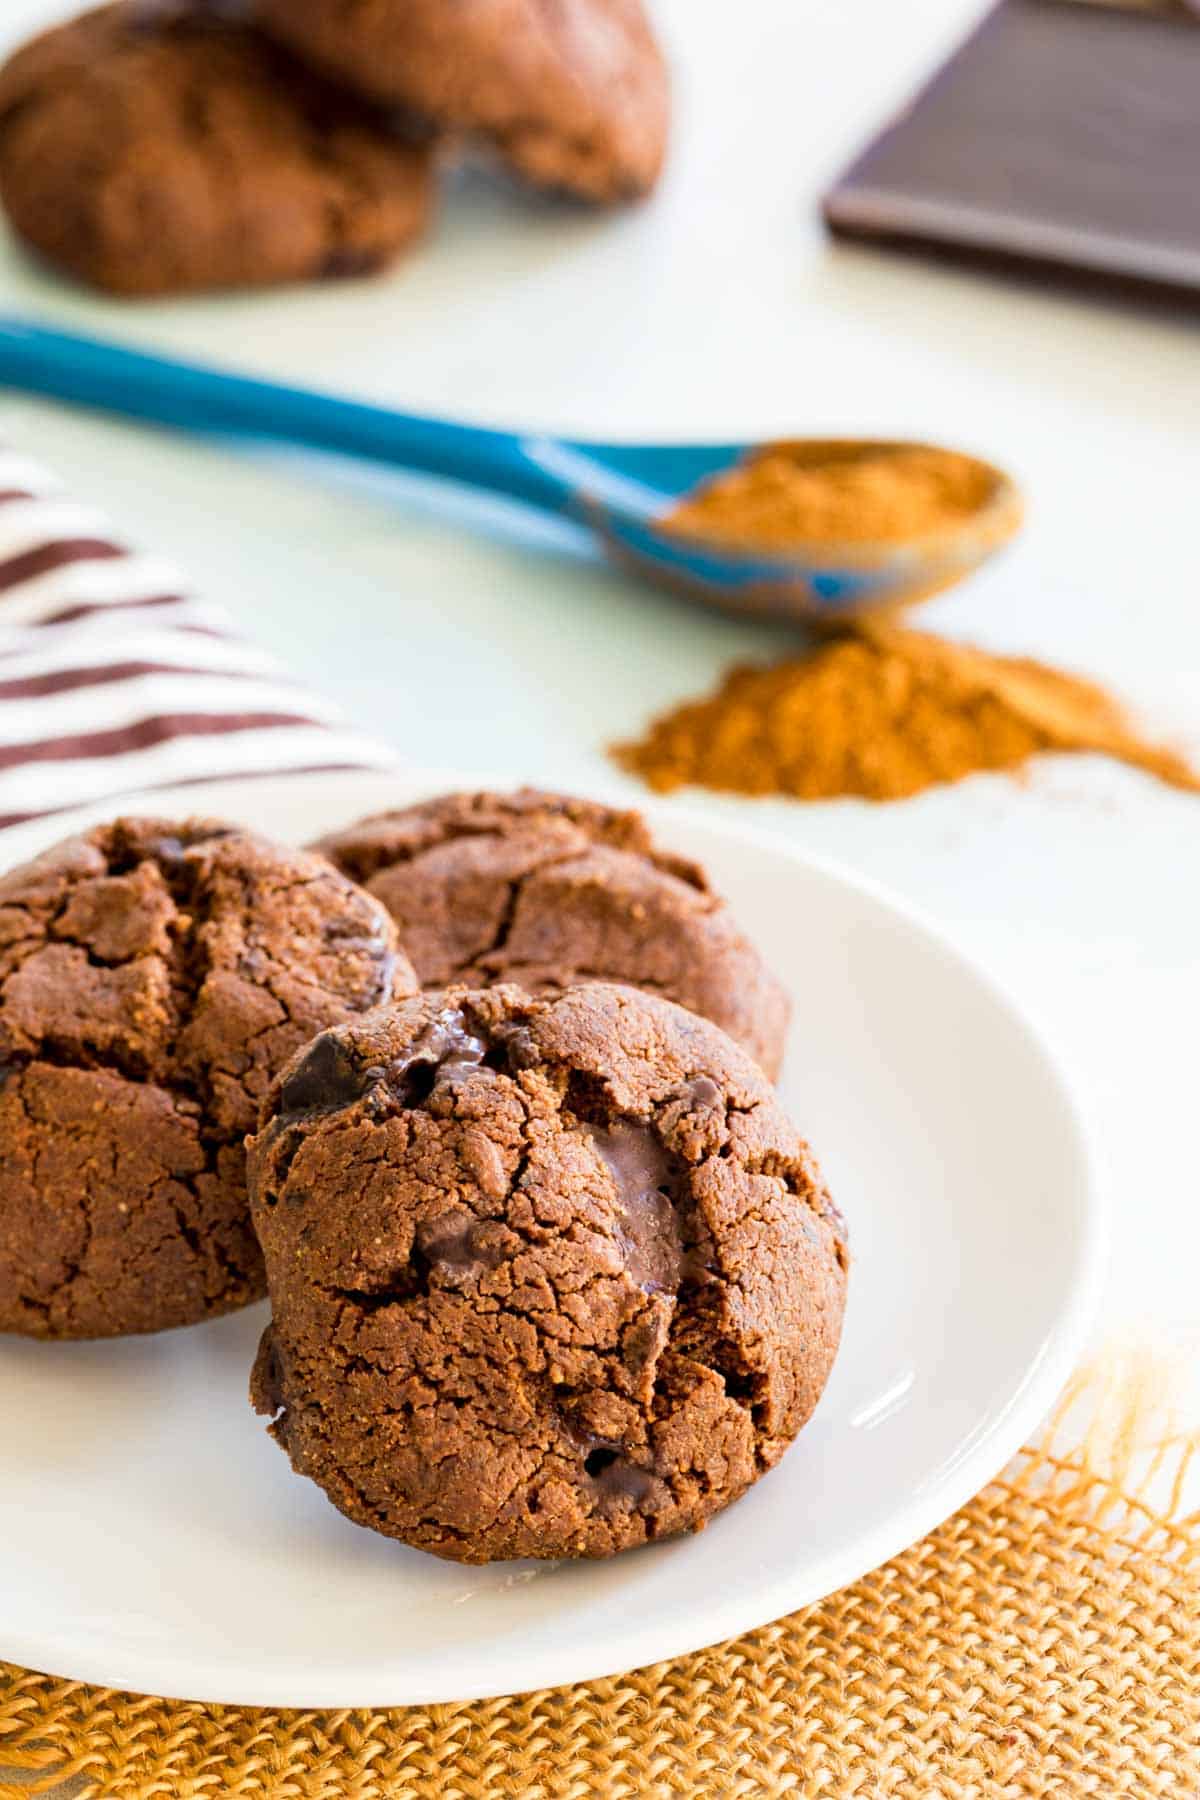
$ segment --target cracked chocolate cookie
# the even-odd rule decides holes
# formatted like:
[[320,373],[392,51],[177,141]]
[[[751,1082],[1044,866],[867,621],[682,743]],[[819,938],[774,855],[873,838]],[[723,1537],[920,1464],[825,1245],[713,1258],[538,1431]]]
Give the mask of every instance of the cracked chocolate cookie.
[[294,1053],[323,1028],[416,988],[385,911],[318,859],[213,822],[124,819],[72,838],[0,879],[0,1329],[47,1337],[90,1337],[149,1331],[194,1322],[240,1306],[264,1292],[263,1268],[247,1209],[244,1141],[272,1079]]
[[404,104],[442,128],[474,134],[489,142],[526,180],[602,204],[632,199],[651,190],[662,168],[669,122],[669,87],[664,59],[639,0],[371,0],[258,0],[256,17],[285,43],[332,75],[379,101]]
[[811,1156],[759,1069],[715,1026],[670,1003],[618,985],[593,985],[539,1001],[513,986],[421,996],[320,1035],[273,1086],[249,1152],[253,1217],[264,1249],[273,1313],[252,1377],[252,1399],[291,1458],[353,1520],[445,1557],[470,1562],[519,1557],[602,1556],[702,1525],[777,1462],[816,1406],[837,1349],[846,1288],[846,1232]]
[[390,910],[423,984],[430,988],[461,980],[475,987],[509,980],[535,991],[555,991],[591,979],[628,983],[662,995],[714,1021],[754,1056],[773,1080],[779,1073],[790,1012],[787,997],[697,865],[657,849],[639,813],[525,788],[513,794],[453,794],[413,807],[364,819],[315,845],[345,873],[363,884]]
[[431,204],[432,178],[429,150],[401,140],[391,123],[364,101],[345,95],[219,6],[162,0],[120,0],[80,16],[24,45],[0,70],[0,196],[16,231],[49,261],[86,283],[120,294],[146,295],[364,273],[384,266],[422,230]]

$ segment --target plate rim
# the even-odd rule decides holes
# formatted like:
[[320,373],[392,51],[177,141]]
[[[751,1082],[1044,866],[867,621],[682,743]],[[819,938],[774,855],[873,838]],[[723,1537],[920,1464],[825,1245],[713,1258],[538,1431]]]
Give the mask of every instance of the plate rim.
[[[1060,1311],[1015,1393],[968,1452],[924,1494],[897,1504],[873,1529],[805,1567],[803,1584],[791,1583],[783,1570],[767,1617],[761,1616],[762,1600],[717,1592],[695,1616],[695,1635],[670,1620],[656,1629],[652,1616],[637,1621],[635,1661],[620,1658],[611,1631],[593,1656],[589,1640],[581,1645],[545,1644],[525,1654],[519,1686],[500,1688],[481,1672],[448,1688],[443,1679],[397,1694],[384,1663],[374,1682],[342,1685],[336,1669],[324,1669],[302,1695],[261,1663],[223,1661],[219,1675],[210,1656],[192,1665],[186,1651],[174,1654],[174,1674],[167,1693],[134,1648],[107,1659],[103,1652],[72,1650],[69,1633],[1,1630],[0,1656],[20,1665],[92,1685],[207,1704],[308,1709],[408,1707],[501,1698],[625,1675],[658,1662],[694,1654],[768,1625],[859,1580],[934,1531],[999,1474],[1048,1414],[1074,1368],[1096,1316],[1106,1268],[1111,1206],[1086,1108],[1050,1034],[1003,987],[998,978],[924,911],[879,882],[820,852],[812,851],[761,825],[712,817],[693,805],[632,796],[614,785],[588,780],[588,794],[621,806],[638,806],[667,837],[674,823],[784,859],[868,900],[977,986],[1014,1028],[1053,1089],[1079,1170],[1078,1246],[1073,1266],[1065,1274]],[[464,771],[379,768],[276,775],[181,785],[99,801],[14,826],[0,837],[0,871],[11,866],[10,845],[22,856],[22,842],[51,844],[92,822],[126,812],[165,810],[211,810],[253,811],[256,796],[303,783],[340,791],[354,783],[381,795],[394,788],[397,804],[411,804],[425,793],[521,785],[517,778]]]

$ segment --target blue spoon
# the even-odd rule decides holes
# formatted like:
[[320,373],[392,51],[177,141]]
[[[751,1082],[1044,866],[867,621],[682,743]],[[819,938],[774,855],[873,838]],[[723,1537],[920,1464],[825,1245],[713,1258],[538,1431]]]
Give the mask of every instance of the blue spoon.
[[[620,445],[563,439],[535,433],[512,433],[436,420],[132,350],[118,344],[51,330],[17,318],[0,318],[0,384],[195,432],[229,433],[334,451],[483,488],[587,525],[611,557],[657,584],[728,609],[828,621],[911,602],[962,579],[1014,533],[1021,519],[1020,495],[1004,473],[986,464],[987,496],[977,513],[937,535],[914,542],[760,550],[679,533],[663,521],[684,494],[758,447],[740,444]],[[892,445],[843,441],[823,447],[869,455]]]

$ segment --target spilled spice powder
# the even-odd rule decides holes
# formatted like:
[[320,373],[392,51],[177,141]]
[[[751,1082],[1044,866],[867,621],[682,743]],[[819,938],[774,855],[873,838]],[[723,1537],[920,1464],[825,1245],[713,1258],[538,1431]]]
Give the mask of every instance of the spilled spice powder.
[[1200,793],[1200,773],[1175,751],[1142,738],[1118,702],[1098,685],[1028,659],[1003,657],[906,628],[866,624],[852,632],[820,642],[810,653],[774,666],[735,668],[711,697],[683,705],[652,724],[641,740],[614,748],[615,761],[661,792],[691,783],[719,791],[816,799],[856,796],[877,801],[901,799],[981,771],[1016,771],[1043,752],[1094,752],[1128,763],[1176,787]]
[[914,445],[858,444],[832,441],[770,444],[693,490],[665,520],[668,527],[691,535],[765,548],[810,544],[904,543],[935,534],[964,522],[996,496],[1000,478],[986,464],[955,451]]

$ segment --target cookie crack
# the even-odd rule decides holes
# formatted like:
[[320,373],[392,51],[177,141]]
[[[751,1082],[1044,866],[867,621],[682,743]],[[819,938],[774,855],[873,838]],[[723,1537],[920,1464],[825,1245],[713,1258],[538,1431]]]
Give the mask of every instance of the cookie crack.
[[849,1263],[846,1220],[822,1183],[814,1179],[813,1172],[806,1167],[774,1152],[769,1152],[746,1163],[747,1172],[752,1175],[764,1175],[782,1181],[789,1196],[804,1205],[807,1210],[832,1229],[836,1242],[837,1259],[844,1273]]
[[496,957],[504,950],[511,935],[518,905],[525,887],[525,878],[509,882],[505,904],[503,908],[491,943],[485,951],[480,954],[480,959]]
[[[538,877],[551,870],[578,859],[581,853],[577,848],[570,848],[551,854],[530,869],[506,882],[507,893],[492,939],[486,946],[474,950],[454,966],[451,979],[465,979],[474,971],[486,972],[486,964],[499,958],[510,940],[518,909],[528,886]],[[487,832],[463,832],[463,836],[488,836]],[[407,857],[403,861],[412,862],[416,857]],[[451,835],[442,841],[456,841]]]

